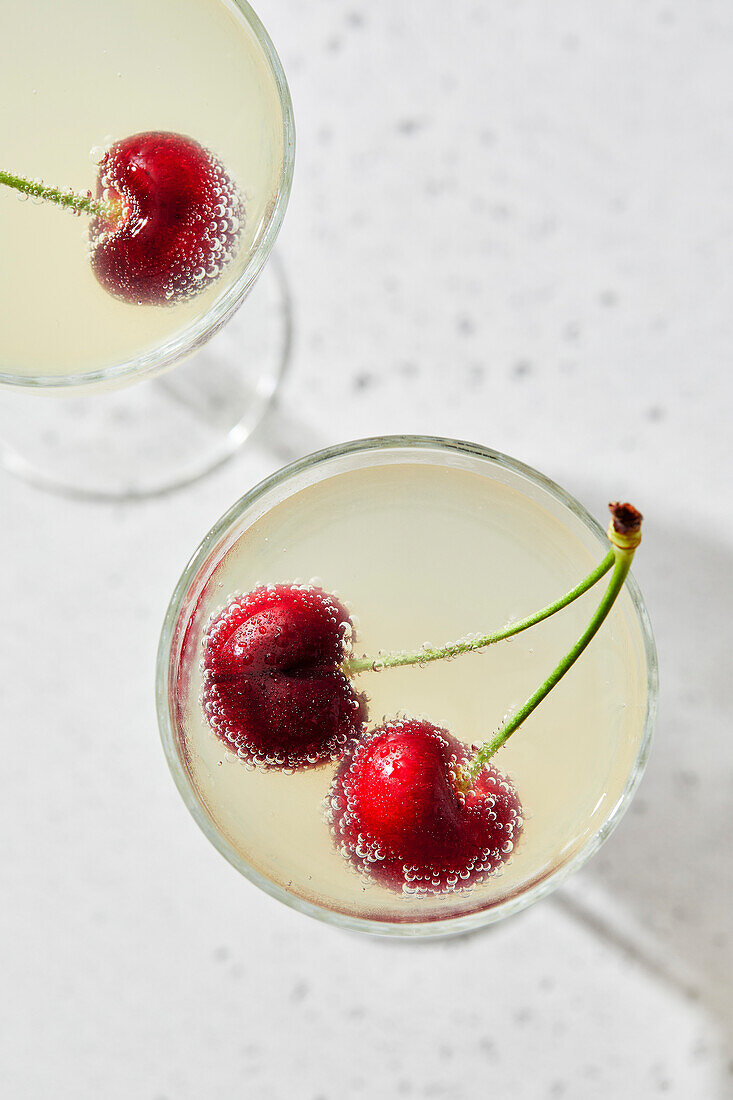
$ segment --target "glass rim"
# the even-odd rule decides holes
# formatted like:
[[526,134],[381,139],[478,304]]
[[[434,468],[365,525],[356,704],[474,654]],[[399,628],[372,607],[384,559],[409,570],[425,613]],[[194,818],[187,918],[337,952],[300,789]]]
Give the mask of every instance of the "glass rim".
[[648,760],[657,712],[658,690],[658,657],[653,632],[642,594],[631,572],[624,581],[641,631],[646,665],[646,712],[638,749],[623,790],[601,824],[574,855],[494,905],[449,918],[436,917],[422,921],[376,920],[337,912],[293,894],[251,866],[218,832],[193,790],[177,752],[170,706],[170,679],[175,631],[189,590],[213,551],[245,512],[262,497],[299,474],[338,458],[361,453],[420,449],[468,455],[527,478],[568,509],[607,548],[607,534],[585,507],[553,480],[532,467],[481,444],[430,435],[389,435],[364,438],[320,449],[277,470],[240,497],[209,530],[188,561],[173,591],[162,627],[156,661],[156,705],[160,736],[168,765],[181,797],[205,836],[233,867],[260,889],[296,911],[341,928],[384,936],[422,938],[437,937],[474,930],[519,912],[556,889],[591,858],[619,824],[641,780]]
[[241,304],[259,275],[266,262],[281,228],[292,187],[295,153],[295,126],[292,100],[282,63],[264,26],[247,0],[219,0],[227,7],[235,6],[252,32],[268,63],[275,82],[281,108],[283,125],[283,159],[276,194],[258,243],[241,274],[214,303],[208,312],[172,337],[153,348],[120,363],[84,372],[59,375],[19,375],[0,370],[0,388],[11,388],[23,391],[83,389],[102,383],[111,383],[134,378],[143,379],[159,373],[203,345],[222,327]]

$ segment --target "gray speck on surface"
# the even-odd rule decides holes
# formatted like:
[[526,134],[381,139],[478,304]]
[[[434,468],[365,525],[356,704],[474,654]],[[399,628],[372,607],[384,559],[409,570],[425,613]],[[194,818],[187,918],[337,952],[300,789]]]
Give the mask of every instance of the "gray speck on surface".
[[230,952],[228,948],[224,946],[219,946],[214,950],[213,955],[214,960],[218,962],[226,962],[230,957]]
[[533,1017],[531,1010],[525,1007],[516,1011],[514,1014],[514,1019],[515,1023],[521,1026],[529,1022]]
[[577,323],[571,322],[566,325],[563,331],[563,338],[568,342],[573,342],[577,341],[580,335],[580,328]]
[[375,379],[373,375],[366,373],[362,373],[355,376],[353,384],[355,390],[362,391],[372,387],[374,385]]
[[342,47],[342,41],[340,37],[335,34],[327,39],[326,44],[326,50],[331,53],[336,53],[340,51]]
[[399,120],[396,127],[399,133],[405,136],[410,136],[416,133],[424,127],[424,122],[420,120],[412,118],[404,118],[406,119]]
[[309,992],[309,984],[303,980],[298,980],[293,986],[290,993],[290,1000],[295,1003],[299,1003],[306,999]]
[[557,220],[552,217],[544,217],[534,224],[532,228],[533,236],[539,239],[549,237],[557,231]]
[[444,179],[430,178],[426,180],[424,190],[426,194],[432,196],[439,195],[447,189],[448,185],[448,181]]
[[618,296],[615,291],[608,289],[603,291],[599,295],[599,303],[603,306],[609,308],[618,304]]
[[462,316],[457,318],[456,323],[456,328],[459,334],[466,336],[472,335],[475,331],[476,328],[474,320],[469,316]]
[[512,375],[517,379],[525,377],[531,374],[533,369],[530,361],[525,359],[520,359],[515,362],[512,367]]
[[360,1020],[364,1018],[366,1014],[366,1009],[362,1006],[357,1006],[347,1010],[345,1015],[349,1018],[355,1020]]
[[558,1081],[551,1082],[549,1093],[550,1097],[562,1097],[566,1091],[566,1084],[562,1081]]
[[647,420],[651,422],[659,422],[665,418],[666,412],[664,408],[660,406],[653,406],[648,409],[647,410],[645,415]]
[[669,1090],[671,1083],[669,1079],[666,1075],[663,1066],[657,1063],[653,1067],[653,1073],[655,1080],[655,1091],[660,1092],[666,1092]]
[[495,1044],[490,1038],[482,1037],[478,1043],[479,1051],[483,1057],[492,1060],[494,1060],[496,1056],[496,1048]]
[[347,14],[346,19],[348,26],[354,29],[360,29],[364,26],[365,20],[363,14],[359,11],[353,11]]

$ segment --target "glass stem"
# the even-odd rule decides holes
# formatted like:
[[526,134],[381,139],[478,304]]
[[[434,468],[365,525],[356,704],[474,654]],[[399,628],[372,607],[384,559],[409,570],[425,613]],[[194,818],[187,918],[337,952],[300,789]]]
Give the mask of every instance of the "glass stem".
[[544,682],[522,707],[492,739],[479,748],[466,768],[469,782],[474,780],[483,767],[534,710],[564,676],[584,651],[606,618],[623,586],[634,555],[635,546],[621,546],[614,544],[612,554],[614,560],[613,571],[607,588],[585,631]]
[[597,583],[614,566],[615,556],[613,548],[584,580],[558,600],[541,610],[498,631],[475,638],[458,641],[439,648],[429,648],[403,653],[394,653],[372,657],[368,656],[347,660],[341,667],[345,675],[352,676],[365,671],[424,664],[484,648],[490,645],[513,636],[537,624],[573,602]]

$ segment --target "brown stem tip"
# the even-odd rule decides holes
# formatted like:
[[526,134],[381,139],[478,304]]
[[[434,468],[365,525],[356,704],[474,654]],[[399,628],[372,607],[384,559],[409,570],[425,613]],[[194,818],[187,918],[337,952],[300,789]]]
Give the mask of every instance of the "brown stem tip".
[[612,502],[608,505],[612,516],[613,529],[620,535],[627,535],[636,532],[640,529],[643,517],[641,513],[629,503]]

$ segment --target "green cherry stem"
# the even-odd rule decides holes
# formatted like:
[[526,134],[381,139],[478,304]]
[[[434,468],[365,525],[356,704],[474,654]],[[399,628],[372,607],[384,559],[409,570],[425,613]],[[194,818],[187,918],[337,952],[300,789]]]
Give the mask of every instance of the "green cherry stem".
[[469,786],[484,766],[526,719],[564,676],[581,655],[597,632],[609,613],[625,582],[635,551],[641,540],[641,514],[629,504],[613,504],[609,506],[613,517],[607,534],[612,544],[613,571],[607,588],[587,627],[576,643],[562,659],[550,675],[521,708],[493,738],[478,749],[465,770]]
[[614,566],[615,554],[613,548],[585,579],[558,600],[532,615],[512,623],[498,631],[472,639],[465,639],[437,648],[432,647],[404,653],[380,654],[377,658],[369,656],[349,659],[341,666],[344,675],[351,676],[367,671],[422,664],[478,650],[515,635],[543,621],[576,600],[598,582]]
[[0,170],[0,183],[29,196],[39,198],[73,210],[78,213],[87,213],[91,215],[96,215],[114,223],[118,221],[120,212],[116,205],[93,199],[90,195],[84,196],[71,191],[62,191],[56,188],[49,187],[38,181],[31,180]]

